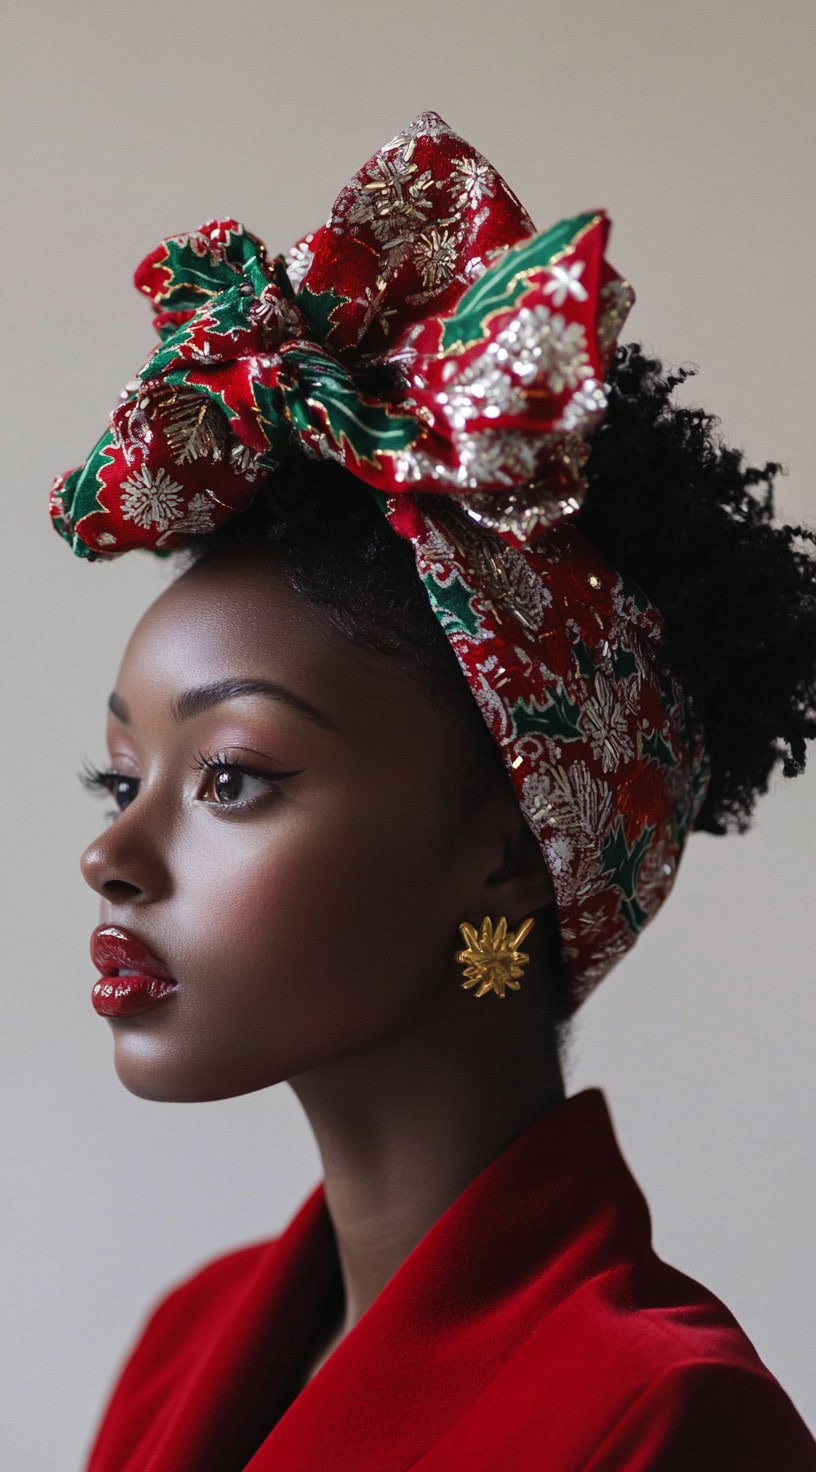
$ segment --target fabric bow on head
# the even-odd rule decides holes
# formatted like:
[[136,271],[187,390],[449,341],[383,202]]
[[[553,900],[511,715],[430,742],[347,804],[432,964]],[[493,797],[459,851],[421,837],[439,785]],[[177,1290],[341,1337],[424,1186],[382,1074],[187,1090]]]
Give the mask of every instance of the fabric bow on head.
[[581,504],[589,438],[605,412],[604,373],[635,294],[604,259],[609,223],[603,211],[579,215],[540,235],[492,165],[430,112],[372,157],[340,194],[325,226],[270,262],[259,240],[230,218],[164,241],[136,270],[136,284],[153,302],[160,341],[114,411],[107,430],[84,465],[56,481],[50,497],[54,524],[81,557],[112,557],[136,547],[168,552],[238,514],[290,455],[336,459],[367,485],[394,530],[412,543],[418,576],[503,759],[524,815],[548,865],[557,907],[561,949],[574,1009],[632,943],[670,891],[683,846],[704,798],[709,771],[700,724],[682,686],[662,659],[662,619],[646,595],[608,566],[571,517]]
[[163,551],[181,547],[190,535],[212,530],[247,506],[259,484],[294,451],[336,460],[388,498],[392,523],[406,535],[416,526],[416,491],[458,497],[471,517],[517,545],[532,540],[580,506],[588,437],[605,412],[604,371],[635,294],[603,258],[610,224],[603,211],[578,215],[539,235],[515,196],[491,165],[433,113],[426,113],[372,157],[339,194],[327,224],[270,262],[262,242],[233,219],[210,221],[193,233],[168,238],[136,269],[136,286],[152,299],[160,341],[126,391],[86,463],[54,482],[50,508],[56,527],[81,557],[114,556],[137,547]]

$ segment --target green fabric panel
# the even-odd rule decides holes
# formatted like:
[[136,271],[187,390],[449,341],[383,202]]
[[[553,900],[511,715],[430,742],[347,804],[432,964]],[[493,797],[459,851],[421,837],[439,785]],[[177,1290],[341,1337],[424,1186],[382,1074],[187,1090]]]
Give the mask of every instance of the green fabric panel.
[[610,875],[613,883],[621,890],[624,898],[630,902],[629,908],[624,908],[630,928],[639,929],[645,919],[645,911],[637,924],[632,923],[636,918],[636,910],[640,910],[640,905],[632,906],[635,899],[639,869],[651,843],[655,830],[655,825],[645,827],[630,847],[627,842],[622,821],[612,837],[604,844],[602,852],[603,872]]
[[655,731],[649,736],[644,738],[642,748],[644,754],[652,758],[662,767],[671,768],[676,765],[677,759],[670,746],[664,741],[659,732]]
[[430,602],[443,627],[448,635],[459,630],[465,632],[471,637],[478,637],[481,627],[473,607],[471,592],[459,578],[454,575],[444,586],[429,574],[422,577]]
[[373,461],[378,452],[395,452],[414,442],[421,426],[409,414],[388,412],[387,406],[367,403],[362,399],[352,378],[340,364],[321,354],[313,354],[306,350],[293,349],[286,353],[286,365],[296,368],[296,381],[290,386],[281,385],[287,409],[296,428],[324,428],[322,417],[312,411],[322,409],[335,442],[339,446],[345,441],[358,459]]
[[526,290],[529,274],[542,269],[569,244],[576,234],[596,217],[591,214],[583,214],[561,222],[546,232],[527,239],[508,249],[494,266],[488,268],[460,299],[454,312],[443,321],[441,348],[446,352],[469,346],[483,339],[487,318],[497,311],[510,309]]
[[548,705],[542,709],[532,701],[528,704],[523,701],[517,702],[511,713],[517,735],[522,735],[539,733],[564,740],[583,739],[584,734],[579,725],[580,708],[572,703],[563,689],[554,692]]
[[281,412],[281,395],[279,390],[274,390],[256,381],[252,385],[253,395],[258,411],[259,421],[263,432],[272,450],[282,454],[290,440],[291,429],[288,422]]
[[169,270],[172,278],[161,298],[161,308],[174,310],[197,309],[202,303],[202,299],[210,297],[234,284],[236,280],[235,270],[227,261],[212,261],[210,257],[198,254],[191,246],[188,236],[182,242],[172,239],[166,240],[167,260],[159,263],[159,268]]
[[349,298],[327,290],[316,294],[305,286],[296,294],[296,303],[311,327],[319,341],[328,340],[334,325],[331,320],[333,311],[348,302]]

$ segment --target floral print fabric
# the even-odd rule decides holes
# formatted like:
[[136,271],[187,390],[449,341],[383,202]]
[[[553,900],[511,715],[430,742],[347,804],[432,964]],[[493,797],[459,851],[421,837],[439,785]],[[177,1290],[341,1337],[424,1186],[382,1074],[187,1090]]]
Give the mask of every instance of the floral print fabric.
[[194,233],[167,238],[137,267],[135,285],[151,299],[159,342],[119,400],[105,432],[83,465],[56,480],[49,501],[54,526],[79,556],[94,559],[140,548],[167,553],[241,512],[280,465],[294,454],[334,459],[369,486],[395,531],[412,542],[421,579],[507,766],[523,811],[543,850],[556,891],[564,955],[575,1007],[633,941],[670,889],[683,843],[704,796],[707,767],[699,728],[680,685],[660,661],[661,621],[643,593],[609,569],[569,522],[581,505],[590,437],[607,408],[603,375],[635,293],[605,259],[609,220],[603,211],[580,214],[541,234],[493,167],[434,113],[426,113],[376,153],[341,191],[324,226],[270,261],[263,243],[234,219],[211,220]]

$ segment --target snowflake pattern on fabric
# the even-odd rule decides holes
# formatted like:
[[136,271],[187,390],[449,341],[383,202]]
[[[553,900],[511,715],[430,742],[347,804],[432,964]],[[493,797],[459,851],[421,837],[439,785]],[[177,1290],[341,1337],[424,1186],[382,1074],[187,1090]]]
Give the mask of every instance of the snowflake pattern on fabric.
[[314,253],[311,247],[315,237],[314,232],[310,232],[305,237],[290,248],[285,257],[286,270],[292,287],[295,291],[299,289],[312,264]]
[[486,199],[492,198],[495,190],[495,174],[486,161],[470,156],[465,156],[453,159],[451,179],[455,193],[455,206],[460,211],[467,209],[474,210]]
[[154,472],[143,466],[121,483],[122,498],[121,507],[123,518],[134,523],[141,528],[150,530],[154,527],[164,533],[179,516],[182,508],[181,486],[172,480],[161,466]]
[[589,438],[606,411],[605,372],[635,294],[604,256],[610,225],[604,210],[580,214],[541,233],[493,166],[433,113],[424,113],[374,155],[341,190],[324,225],[272,260],[261,241],[233,219],[211,220],[187,235],[168,237],[136,268],[135,283],[153,304],[158,343],[110,416],[109,426],[83,465],[55,480],[49,503],[54,526],[82,558],[112,557],[141,546],[165,553],[215,529],[247,507],[256,491],[292,453],[337,461],[368,485],[395,532],[410,541],[430,605],[453,649],[550,869],[556,897],[565,963],[576,1007],[634,940],[665,898],[706,788],[708,770],[699,723],[681,687],[661,662],[662,621],[646,597],[604,564],[571,522],[584,497]]
[[544,287],[545,295],[552,295],[553,305],[560,307],[571,296],[580,301],[587,300],[587,291],[580,279],[583,273],[584,265],[583,261],[579,261],[567,266],[557,264],[552,267],[549,274],[551,278]]

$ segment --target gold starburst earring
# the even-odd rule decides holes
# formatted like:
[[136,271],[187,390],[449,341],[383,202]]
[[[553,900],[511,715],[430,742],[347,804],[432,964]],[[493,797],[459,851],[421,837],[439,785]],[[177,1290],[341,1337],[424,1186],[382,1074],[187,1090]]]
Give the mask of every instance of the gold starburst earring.
[[459,927],[466,948],[456,953],[455,959],[463,965],[465,978],[461,985],[465,990],[477,986],[476,997],[492,991],[501,997],[505,997],[507,989],[520,990],[520,985],[517,979],[522,976],[524,967],[529,961],[529,955],[518,949],[534,925],[534,918],[527,918],[514,933],[508,931],[506,918],[502,915],[494,929],[491,917],[484,917],[479,932],[467,922],[462,922]]

